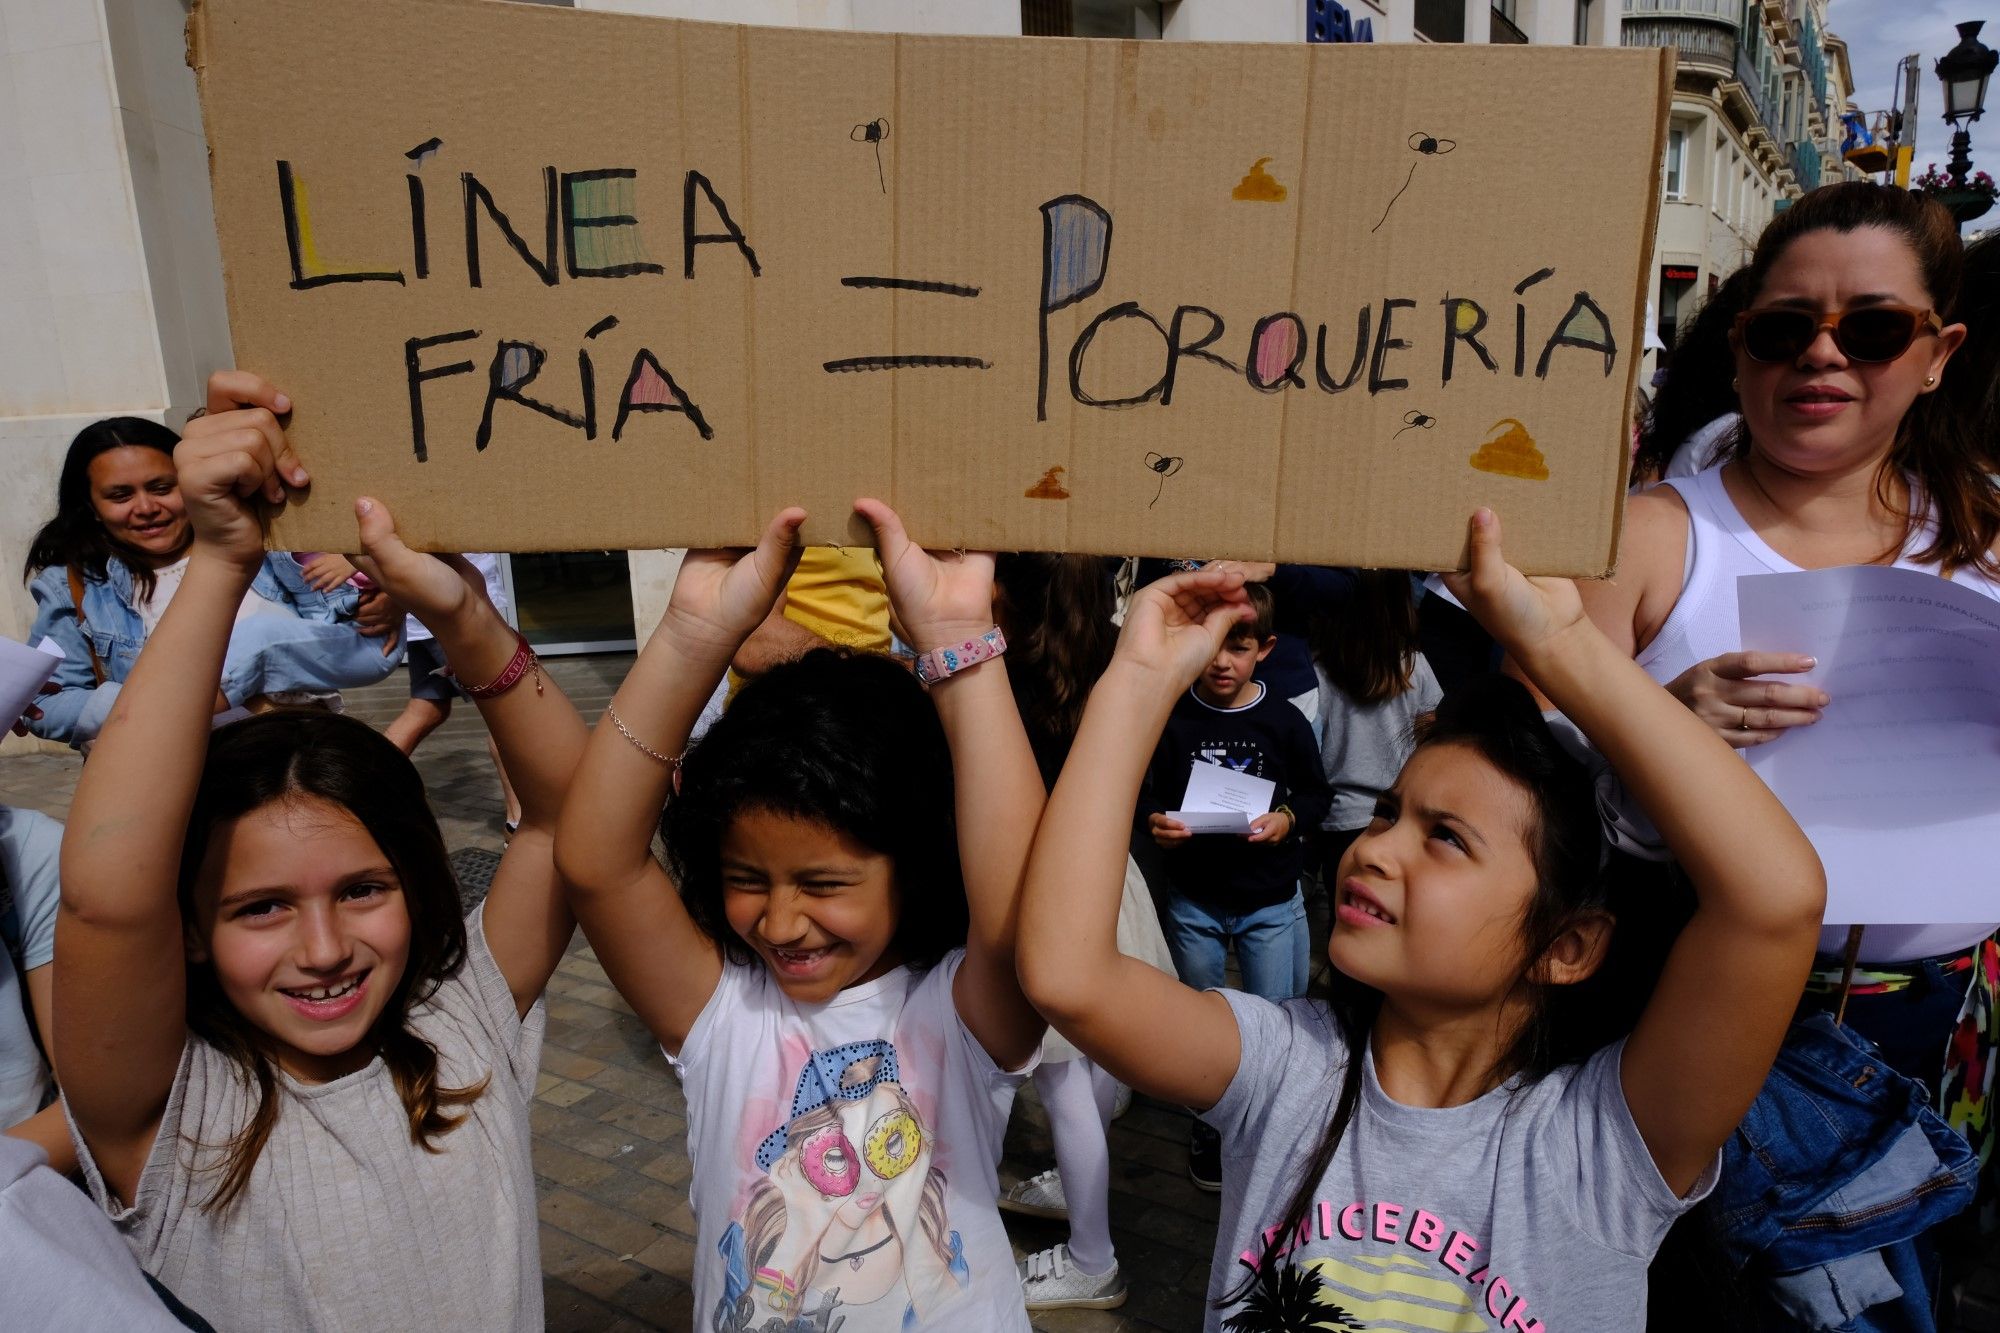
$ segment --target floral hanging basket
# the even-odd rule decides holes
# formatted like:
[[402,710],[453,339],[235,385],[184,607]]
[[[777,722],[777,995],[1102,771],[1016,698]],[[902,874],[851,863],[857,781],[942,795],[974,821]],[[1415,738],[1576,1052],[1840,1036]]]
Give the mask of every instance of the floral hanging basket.
[[1973,173],[1962,188],[1933,162],[1912,184],[1912,190],[1930,195],[1947,208],[1959,222],[1964,223],[1982,216],[1990,210],[2000,192],[1992,176],[1983,170]]

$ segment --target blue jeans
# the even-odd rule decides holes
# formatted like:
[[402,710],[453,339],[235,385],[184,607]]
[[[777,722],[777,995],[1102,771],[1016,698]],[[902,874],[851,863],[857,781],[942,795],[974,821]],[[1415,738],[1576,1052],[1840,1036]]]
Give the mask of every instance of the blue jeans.
[[1706,1205],[1724,1254],[1735,1268],[1750,1268],[1797,1327],[1869,1333],[1930,1333],[1936,1269],[1927,1233],[1971,1204],[1979,1162],[1964,1139],[1930,1110],[1927,1089],[1895,1072],[1879,1050],[1821,1013],[1794,1023],[1755,1102],[1723,1148],[1721,1180]]
[[1225,985],[1225,955],[1233,941],[1245,991],[1275,1001],[1304,994],[1309,973],[1310,944],[1304,898],[1296,889],[1287,902],[1242,913],[1228,912],[1177,894],[1167,895],[1161,924],[1181,981],[1200,990]]

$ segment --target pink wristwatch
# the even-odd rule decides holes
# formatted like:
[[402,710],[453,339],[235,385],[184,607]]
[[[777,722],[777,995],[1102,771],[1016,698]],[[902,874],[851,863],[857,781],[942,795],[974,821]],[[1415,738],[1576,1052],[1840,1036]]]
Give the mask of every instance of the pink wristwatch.
[[1006,642],[998,626],[977,637],[956,644],[931,650],[916,657],[915,674],[920,685],[929,686],[981,662],[1000,656],[1006,650]]

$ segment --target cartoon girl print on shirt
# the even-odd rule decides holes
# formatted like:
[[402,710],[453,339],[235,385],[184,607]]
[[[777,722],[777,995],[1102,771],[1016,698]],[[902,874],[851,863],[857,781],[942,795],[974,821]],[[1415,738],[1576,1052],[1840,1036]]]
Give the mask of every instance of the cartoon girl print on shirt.
[[739,1221],[732,1222],[719,1243],[727,1267],[724,1296],[715,1313],[715,1330],[763,1329],[766,1316],[777,1316],[781,1328],[841,1327],[844,1333],[896,1332],[922,1327],[970,1283],[959,1233],[948,1226],[944,1174],[932,1165],[934,1143],[918,1109],[901,1084],[895,1047],[876,1039],[812,1053],[800,1071],[788,1121],[763,1139],[755,1163],[765,1174],[752,1183]]

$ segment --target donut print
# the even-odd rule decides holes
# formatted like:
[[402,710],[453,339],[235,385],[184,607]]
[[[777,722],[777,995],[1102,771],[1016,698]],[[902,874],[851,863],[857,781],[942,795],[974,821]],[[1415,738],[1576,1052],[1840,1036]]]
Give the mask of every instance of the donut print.
[[860,1179],[854,1146],[838,1126],[830,1126],[816,1132],[807,1139],[801,1150],[802,1166],[808,1182],[826,1198],[846,1197],[854,1192]]
[[897,1177],[915,1163],[923,1147],[923,1133],[916,1120],[906,1111],[899,1109],[890,1112],[876,1121],[864,1140],[864,1156],[870,1169],[879,1179],[888,1180]]

